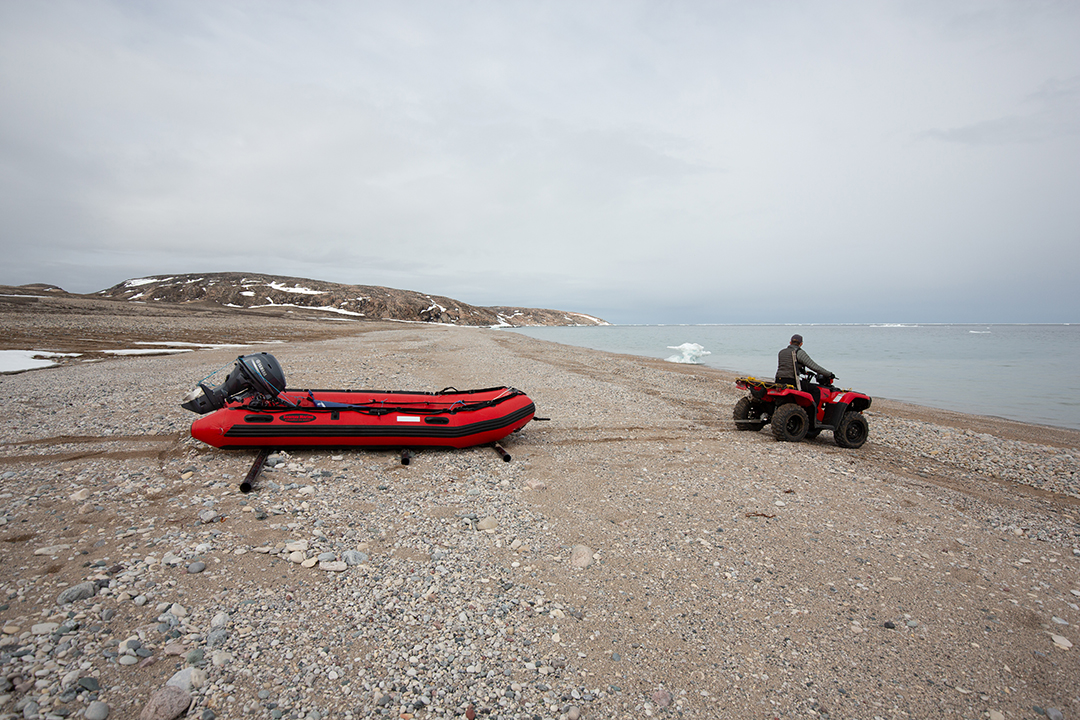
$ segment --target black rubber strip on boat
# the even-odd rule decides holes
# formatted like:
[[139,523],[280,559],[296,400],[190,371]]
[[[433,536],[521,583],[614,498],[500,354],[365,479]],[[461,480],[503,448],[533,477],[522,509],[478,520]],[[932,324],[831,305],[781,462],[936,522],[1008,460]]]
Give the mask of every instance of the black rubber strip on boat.
[[381,425],[327,425],[323,426],[303,425],[250,425],[236,424],[223,434],[226,438],[260,439],[275,438],[281,439],[351,437],[405,437],[443,439],[459,438],[500,429],[513,424],[535,413],[535,404],[531,404],[505,416],[486,421],[456,427]]

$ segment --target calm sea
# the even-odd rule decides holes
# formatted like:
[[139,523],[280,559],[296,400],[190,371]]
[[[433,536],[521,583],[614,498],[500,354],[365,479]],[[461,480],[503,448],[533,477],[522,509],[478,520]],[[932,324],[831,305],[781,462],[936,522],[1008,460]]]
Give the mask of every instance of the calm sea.
[[683,357],[682,352],[670,348],[689,343],[699,344],[710,353],[699,358],[703,365],[771,379],[775,372],[778,352],[795,332],[804,335],[804,348],[816,362],[838,375],[838,386],[857,389],[869,395],[969,413],[996,416],[1026,422],[1080,429],[1080,325],[870,325],[693,325],[524,328],[512,330],[538,339],[608,351],[656,358]]

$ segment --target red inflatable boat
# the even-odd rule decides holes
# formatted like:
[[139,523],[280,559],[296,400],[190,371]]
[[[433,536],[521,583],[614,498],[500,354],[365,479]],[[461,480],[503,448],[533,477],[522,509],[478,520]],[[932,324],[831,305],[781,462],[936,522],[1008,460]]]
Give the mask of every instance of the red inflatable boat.
[[216,448],[282,448],[341,447],[392,448],[448,447],[461,448],[495,443],[528,424],[535,414],[535,405],[522,391],[507,387],[462,391],[451,388],[436,392],[337,390],[286,390],[284,376],[275,358],[265,352],[239,357],[235,367],[223,384],[213,388],[202,383],[184,400],[183,408],[206,415],[192,422],[191,436]]

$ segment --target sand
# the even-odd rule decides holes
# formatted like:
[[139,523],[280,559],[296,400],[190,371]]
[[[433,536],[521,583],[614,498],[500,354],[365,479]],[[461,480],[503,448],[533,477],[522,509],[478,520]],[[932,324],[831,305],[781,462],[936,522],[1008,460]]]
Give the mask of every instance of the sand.
[[[451,717],[472,712],[497,717],[990,717],[1080,717],[1080,557],[1077,432],[876,401],[869,412],[870,440],[859,451],[838,448],[827,431],[811,443],[777,443],[768,432],[737,432],[730,411],[740,392],[725,372],[546,343],[503,331],[382,323],[318,326],[318,335],[261,327],[214,315],[200,319],[156,317],[137,323],[138,339],[282,341],[249,349],[274,352],[293,387],[429,389],[512,385],[530,394],[541,418],[504,442],[514,461],[504,464],[490,448],[419,452],[406,467],[392,451],[291,452],[246,496],[237,491],[252,453],[218,451],[191,441],[179,397],[243,350],[225,349],[156,357],[119,357],[0,377],[0,397],[8,414],[0,439],[3,514],[0,538],[3,675],[10,678],[0,710],[22,717],[27,704],[79,714],[95,699],[108,703],[115,717],[133,717],[177,671],[193,661],[207,676],[192,692],[194,714],[221,717]],[[302,541],[304,558],[358,551],[365,561],[340,573],[291,562],[286,545]],[[39,346],[71,351],[91,324],[122,345],[123,324],[98,316],[80,319],[61,341]],[[58,593],[87,580],[100,580],[97,596],[60,606]],[[31,632],[36,622],[79,622],[66,636]],[[121,664],[131,636],[146,646],[134,665]],[[213,618],[226,614],[228,637],[212,642]],[[85,675],[99,681],[96,694],[69,688]],[[185,610],[167,634],[172,603]]]

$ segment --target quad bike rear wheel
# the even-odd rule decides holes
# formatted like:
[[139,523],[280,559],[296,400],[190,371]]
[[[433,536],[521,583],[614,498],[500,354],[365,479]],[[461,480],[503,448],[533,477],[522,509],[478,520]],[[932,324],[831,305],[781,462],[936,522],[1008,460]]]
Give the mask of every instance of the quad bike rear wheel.
[[750,397],[741,397],[734,406],[733,417],[738,430],[753,431],[760,431],[766,424],[767,420],[762,419],[762,406],[758,403],[753,402]]
[[809,424],[808,416],[803,408],[794,402],[779,406],[772,417],[772,428],[774,436],[778,441],[799,442],[806,436]]
[[868,435],[868,423],[862,413],[849,410],[843,416],[834,433],[834,439],[837,445],[844,448],[857,449],[865,443]]

